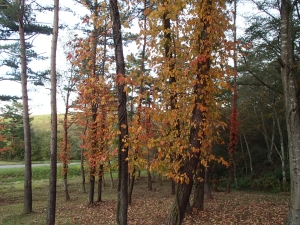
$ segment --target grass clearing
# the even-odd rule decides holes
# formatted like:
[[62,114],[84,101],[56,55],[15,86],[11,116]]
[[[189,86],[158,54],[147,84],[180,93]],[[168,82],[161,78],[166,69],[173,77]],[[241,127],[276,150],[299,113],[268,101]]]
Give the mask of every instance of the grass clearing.
[[[235,191],[228,195],[223,192],[213,192],[213,199],[205,199],[205,210],[201,212],[194,212],[186,217],[183,223],[185,225],[194,224],[209,225],[213,224],[224,225],[232,224],[239,225],[250,225],[255,224],[268,225],[266,224],[279,225],[283,224],[287,212],[289,195],[285,193],[269,194],[271,193],[251,192]],[[116,224],[115,219],[116,197],[116,190],[109,187],[110,182],[107,174],[105,178],[105,186],[103,192],[103,202],[97,203],[91,207],[87,206],[87,200],[88,194],[81,191],[81,181],[80,177],[74,175],[69,178],[69,192],[72,200],[65,202],[62,179],[58,177],[57,190],[57,205],[56,224],[59,225],[83,224],[112,225]],[[43,179],[33,180],[33,213],[29,215],[23,214],[23,181],[17,180],[10,182],[1,182],[0,189],[0,225],[13,225],[45,224],[47,204],[48,202],[48,180],[46,175]],[[174,196],[170,194],[171,189],[169,181],[165,180],[162,185],[156,180],[153,184],[153,192],[147,189],[146,177],[142,177],[137,179],[133,194],[133,202],[128,211],[128,225],[157,225],[164,224],[167,215],[173,200]],[[41,174],[45,174],[44,170],[39,170]],[[2,176],[0,173],[0,178],[2,181]]]

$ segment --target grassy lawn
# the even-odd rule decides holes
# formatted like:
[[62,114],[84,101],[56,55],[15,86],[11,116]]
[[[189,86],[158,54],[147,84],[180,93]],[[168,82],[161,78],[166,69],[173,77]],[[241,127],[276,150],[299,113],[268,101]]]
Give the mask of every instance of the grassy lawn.
[[[224,192],[213,192],[213,199],[205,199],[205,210],[201,212],[194,211],[186,217],[183,224],[227,225],[231,224],[242,225],[262,224],[260,225],[275,224],[283,224],[287,212],[289,195],[286,193],[280,193],[272,194],[268,193],[236,191],[226,195]],[[70,167],[71,175],[69,181],[69,189],[71,201],[65,202],[63,186],[61,178],[58,179],[57,190],[57,207],[56,224],[60,225],[65,224],[91,224],[112,225],[116,224],[115,219],[116,197],[116,189],[111,189],[109,185],[110,184],[107,174],[105,178],[105,186],[103,192],[103,202],[97,203],[91,207],[87,207],[87,200],[88,194],[82,192],[81,185],[81,179],[77,176],[76,167]],[[23,207],[23,181],[19,179],[19,174],[8,180],[0,170],[0,224],[4,225],[37,224],[45,224],[48,196],[48,183],[47,176],[43,177],[46,172],[42,169],[33,168],[37,171],[33,183],[33,214],[27,215],[22,213]],[[133,202],[128,211],[128,224],[133,225],[157,225],[164,224],[169,209],[173,201],[174,196],[170,194],[171,189],[169,181],[165,180],[162,184],[157,179],[153,184],[153,192],[147,189],[146,177],[137,178],[136,186],[134,187]]]

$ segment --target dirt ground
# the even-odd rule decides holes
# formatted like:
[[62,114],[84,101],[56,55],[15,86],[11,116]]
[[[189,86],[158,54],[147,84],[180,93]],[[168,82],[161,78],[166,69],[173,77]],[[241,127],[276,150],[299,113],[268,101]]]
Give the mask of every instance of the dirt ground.
[[[205,199],[205,210],[200,212],[194,211],[186,217],[183,223],[185,225],[193,225],[197,224],[206,225],[276,225],[283,224],[287,213],[289,196],[288,193],[266,193],[237,191],[233,191],[230,195],[223,192],[212,192],[213,199]],[[70,181],[70,192],[71,200],[67,202],[64,199],[64,191],[60,180],[58,184],[57,208],[56,225],[66,224],[111,225],[116,224],[115,212],[116,202],[116,190],[109,187],[105,187],[103,193],[103,202],[97,203],[91,207],[87,206],[87,193],[82,193],[80,181]],[[146,179],[141,179],[136,182],[133,194],[132,203],[129,207],[128,216],[128,225],[157,225],[164,224],[174,197],[170,194],[171,188],[169,182],[165,181],[162,186],[160,183],[154,183],[152,191],[147,190]],[[33,206],[34,212],[30,215],[22,215],[23,202],[22,191],[12,185],[0,190],[0,224],[6,225],[15,224],[45,224],[47,204],[47,183],[46,182],[35,185],[34,192]],[[11,188],[11,191],[7,191]]]

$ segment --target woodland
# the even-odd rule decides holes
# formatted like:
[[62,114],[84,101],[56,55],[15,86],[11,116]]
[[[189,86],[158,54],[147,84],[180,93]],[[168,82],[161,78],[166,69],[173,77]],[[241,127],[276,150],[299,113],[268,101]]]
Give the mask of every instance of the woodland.
[[[152,184],[160,180],[169,183],[170,202],[159,223],[170,225],[188,224],[187,218],[196,223],[191,216],[194,212],[204,215],[210,207],[219,210],[218,206],[228,204],[228,200],[218,192],[228,196],[241,196],[236,190],[242,190],[290,194],[289,204],[279,204],[280,217],[275,222],[268,216],[259,221],[255,213],[246,215],[245,220],[251,217],[248,224],[277,224],[300,225],[300,142],[299,93],[300,19],[300,0],[246,0],[242,1],[208,0],[187,1],[183,0],[73,0],[71,4],[82,7],[88,13],[80,17],[81,23],[73,26],[60,25],[59,14],[65,12],[76,13],[71,7],[60,7],[60,0],[53,0],[51,4],[32,0],[0,0],[0,64],[4,71],[0,75],[0,81],[19,81],[22,92],[21,96],[1,95],[0,130],[0,161],[24,161],[24,202],[23,213],[30,215],[34,213],[32,161],[50,161],[48,196],[45,224],[55,224],[58,205],[58,177],[61,173],[65,202],[72,201],[68,174],[71,173],[70,160],[77,160],[80,165],[81,188],[87,198],[86,207],[95,207],[105,199],[104,176],[109,176],[116,200],[113,207],[113,224],[123,225],[132,224],[131,208],[134,204],[139,179],[146,183],[144,190],[150,193],[158,191]],[[30,115],[28,83],[50,89],[51,114],[46,116]],[[51,55],[39,55],[34,47],[34,38],[38,35],[51,36]],[[57,68],[57,47],[62,42],[66,61],[66,68]],[[49,61],[49,70],[37,71],[29,63],[36,60]],[[36,20],[38,13],[47,13],[53,15],[52,25],[48,26]],[[57,96],[62,96],[65,106],[64,114],[57,114]],[[63,30],[71,34],[62,41],[58,37]],[[212,198],[217,199],[213,205],[203,200]],[[226,224],[219,216],[215,224]],[[116,185],[113,185],[113,173],[117,174]],[[57,161],[63,165],[58,170]],[[163,197],[155,195],[158,202]],[[269,206],[278,204],[273,202]]]

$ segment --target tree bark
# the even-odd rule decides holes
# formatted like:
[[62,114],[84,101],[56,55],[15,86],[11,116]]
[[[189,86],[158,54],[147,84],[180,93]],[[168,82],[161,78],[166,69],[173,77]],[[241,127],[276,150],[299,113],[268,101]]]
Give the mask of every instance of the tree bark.
[[249,158],[249,165],[251,173],[253,172],[252,158],[250,150],[247,139],[246,138],[245,133],[242,132],[245,142]]
[[[119,132],[118,161],[118,184],[117,203],[116,220],[118,225],[127,225],[128,201],[128,159],[128,145],[127,141],[128,137],[128,131],[127,110],[126,106],[127,98],[126,93],[124,90],[124,84],[117,81],[118,99],[119,104],[118,107],[118,120]],[[119,11],[118,4],[118,0],[110,0],[110,8],[113,30],[113,36],[115,52],[116,68],[116,76],[125,76],[125,63],[124,59],[121,28]]]
[[199,166],[196,173],[195,180],[195,184],[194,197],[192,207],[200,211],[204,210],[204,195],[205,177],[205,169],[203,165],[199,165]]
[[98,193],[97,202],[101,202],[102,200],[102,187],[104,174],[103,165],[102,163],[99,167],[98,178]]
[[234,68],[233,67],[234,82],[233,87],[234,91],[232,99],[232,107],[230,123],[230,138],[228,148],[229,161],[228,170],[228,179],[226,189],[226,193],[230,193],[231,189],[231,185],[233,181],[234,177],[234,153],[237,147],[238,141],[238,132],[237,111],[237,85],[236,81],[237,73],[237,58],[236,47],[237,43],[236,36],[236,19],[237,5],[236,0],[234,0],[234,25],[233,23],[234,29],[233,35],[234,37],[234,47],[233,54],[234,60],[233,58]]
[[109,173],[110,178],[111,188],[112,190],[114,188],[114,184],[112,171],[111,166],[110,159],[108,159]]
[[293,15],[293,6],[291,0],[281,0],[281,75],[283,84],[285,107],[285,111],[287,128],[289,148],[290,175],[291,183],[290,187],[291,189],[291,193],[288,216],[287,217],[286,224],[291,225],[300,225],[300,152],[300,125],[298,95],[299,91],[297,87],[296,78],[297,69],[294,60],[294,32],[292,19]]
[[[82,146],[81,151],[81,156],[80,161],[81,165],[80,169],[81,167],[81,171],[82,185],[82,189],[83,193],[86,193],[85,182],[85,175],[84,160],[84,149]],[[83,134],[85,137],[86,133],[88,124],[88,119],[86,119],[86,122]],[[85,142],[83,138],[82,145],[83,146],[85,146]]]
[[67,91],[66,103],[63,125],[63,132],[62,149],[61,158],[62,166],[63,182],[64,186],[65,196],[66,201],[70,200],[70,195],[69,195],[67,178],[68,174],[68,162],[69,158],[68,157],[69,153],[69,149],[68,144],[69,146],[68,139],[69,136],[68,131],[69,128],[68,123],[68,116],[69,102],[70,90]]
[[209,165],[206,169],[205,167],[205,178],[204,182],[205,182],[204,186],[205,184],[204,188],[204,192],[210,200],[211,199],[213,198],[211,192],[210,176],[211,168]]
[[134,168],[131,174],[130,181],[130,183],[128,195],[128,203],[131,204],[132,202],[132,196],[133,190],[135,179],[135,177],[136,169]]
[[24,14],[25,0],[20,0],[20,15],[18,19],[19,27],[19,33],[21,49],[20,55],[21,57],[21,81],[22,91],[23,113],[23,118],[24,140],[24,146],[25,150],[24,159],[25,166],[24,187],[24,213],[32,213],[32,176],[31,153],[31,136],[30,129],[29,110],[28,101],[27,78],[27,68],[26,49],[25,36],[23,18],[24,20]]
[[283,186],[285,186],[287,181],[286,175],[285,160],[285,155],[284,140],[282,131],[279,118],[278,119],[277,113],[275,107],[274,108],[274,112],[276,119],[279,133],[280,139],[280,153],[279,155],[281,160],[282,176],[282,182]]
[[51,48],[51,134],[50,157],[50,170],[49,189],[48,208],[47,212],[46,225],[55,225],[56,203],[56,194],[57,172],[57,112],[56,89],[57,84],[56,67],[56,59],[57,45],[58,33],[59,11],[59,0],[54,0],[54,11],[53,26],[53,30]]

